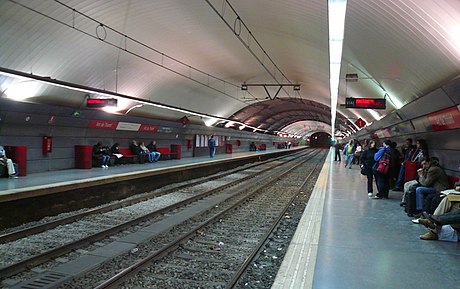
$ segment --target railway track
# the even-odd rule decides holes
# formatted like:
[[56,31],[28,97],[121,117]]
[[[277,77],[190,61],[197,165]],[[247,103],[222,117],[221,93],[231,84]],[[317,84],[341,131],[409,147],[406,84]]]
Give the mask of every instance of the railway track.
[[[101,215],[109,213],[108,218],[101,218],[102,222],[95,226],[84,220],[87,216],[79,217],[71,216],[79,220],[85,228],[94,226],[98,232],[72,242],[68,242],[63,246],[56,246],[52,243],[49,245],[52,249],[24,260],[16,261],[11,265],[0,268],[0,272],[3,278],[23,272],[28,269],[46,262],[51,259],[63,255],[72,251],[71,255],[82,255],[98,246],[102,247],[112,239],[120,238],[124,235],[128,235],[133,231],[147,227],[157,222],[167,214],[173,214],[181,207],[194,203],[200,202],[200,200],[208,198],[214,194],[227,188],[237,186],[243,182],[250,183],[252,178],[263,172],[269,171],[281,164],[281,160],[277,160],[270,162],[265,162],[258,166],[251,166],[242,170],[235,170],[212,178],[213,185],[209,186],[209,180],[202,180],[175,188],[176,194],[169,190],[164,191],[155,195],[143,196],[136,200],[129,200],[136,204],[115,204],[112,209],[104,208],[98,213]],[[148,208],[154,211],[149,214],[134,218],[130,221],[114,225],[115,219],[120,219],[117,211],[113,208],[120,207],[134,206],[131,211],[135,211],[141,206],[145,207],[147,202],[154,196],[153,200],[163,197],[172,203],[166,206],[163,203],[162,208]],[[56,261],[52,261],[48,266],[41,266],[36,272],[42,271],[55,266]],[[56,263],[69,261],[79,256],[67,256]],[[18,279],[28,278],[32,274],[25,274]],[[85,245],[90,247],[78,251],[77,248],[83,248]],[[9,242],[1,246],[4,247],[13,242]],[[59,236],[54,236],[53,240],[59,239]],[[285,158],[297,158],[296,156],[284,157]],[[65,227],[70,226],[66,220]],[[257,174],[250,171],[258,171]],[[127,218],[123,215],[121,219]],[[107,228],[102,231],[101,228]],[[109,240],[101,241],[105,239]]]

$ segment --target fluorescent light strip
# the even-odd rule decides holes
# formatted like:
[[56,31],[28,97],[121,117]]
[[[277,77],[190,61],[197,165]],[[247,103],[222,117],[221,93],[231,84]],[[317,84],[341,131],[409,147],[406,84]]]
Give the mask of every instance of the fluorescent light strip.
[[332,136],[334,136],[336,115],[337,111],[338,93],[340,74],[343,44],[343,40],[345,19],[347,0],[328,0],[329,34],[329,46],[330,68],[330,81],[331,103],[331,130]]

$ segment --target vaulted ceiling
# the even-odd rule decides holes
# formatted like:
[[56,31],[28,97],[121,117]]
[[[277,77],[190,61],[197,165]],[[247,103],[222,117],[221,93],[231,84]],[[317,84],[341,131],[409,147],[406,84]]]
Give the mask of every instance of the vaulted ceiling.
[[[86,97],[103,97],[118,95],[120,113],[175,120],[187,115],[194,122],[201,122],[199,114],[233,120],[264,130],[306,134],[310,131],[326,131],[331,128],[331,103],[329,59],[328,8],[327,0],[104,0],[2,0],[0,4],[0,91],[5,98],[17,90],[28,101],[84,108]],[[348,0],[346,14],[338,99],[336,129],[349,130],[357,118],[372,122],[401,107],[460,74],[460,0]],[[387,98],[387,109],[378,111],[346,109],[342,107],[346,97]],[[345,82],[346,74],[358,74],[358,82]],[[292,84],[300,84],[300,91],[294,90]],[[243,83],[255,85],[242,90]],[[176,108],[171,111],[160,104]]]

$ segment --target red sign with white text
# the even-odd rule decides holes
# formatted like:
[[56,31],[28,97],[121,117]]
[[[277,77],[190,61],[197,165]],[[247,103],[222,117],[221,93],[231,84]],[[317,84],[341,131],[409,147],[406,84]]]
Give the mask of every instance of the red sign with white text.
[[142,124],[140,127],[139,131],[144,132],[158,132],[160,127],[161,126],[155,125]]
[[110,129],[115,130],[118,124],[119,123],[115,121],[101,120],[90,120],[88,127],[90,128],[105,129]]
[[433,130],[437,131],[451,129],[460,128],[460,112],[458,106],[454,106],[428,115],[428,118],[432,126]]
[[361,128],[365,126],[366,126],[366,122],[361,118],[358,118],[355,123],[359,128]]

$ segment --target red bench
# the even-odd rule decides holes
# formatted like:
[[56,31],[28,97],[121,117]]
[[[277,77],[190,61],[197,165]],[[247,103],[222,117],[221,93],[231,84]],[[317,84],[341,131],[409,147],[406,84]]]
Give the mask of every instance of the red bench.
[[452,176],[448,176],[449,180],[449,182],[450,188],[453,188],[456,189],[453,187],[456,182],[460,181],[460,178],[458,177]]
[[[126,160],[132,163],[134,163],[138,162],[138,155],[136,155],[132,153],[130,148],[119,148],[119,151],[123,156]],[[115,156],[111,156],[111,158],[115,158]]]
[[266,149],[266,144],[260,144],[258,145],[257,146],[257,150],[261,151],[265,151]]
[[177,152],[171,152],[171,149],[169,148],[157,148],[157,152],[159,152],[161,154],[160,159],[171,159],[171,156],[174,156],[175,159],[177,156]]

